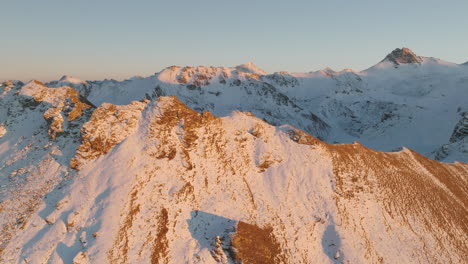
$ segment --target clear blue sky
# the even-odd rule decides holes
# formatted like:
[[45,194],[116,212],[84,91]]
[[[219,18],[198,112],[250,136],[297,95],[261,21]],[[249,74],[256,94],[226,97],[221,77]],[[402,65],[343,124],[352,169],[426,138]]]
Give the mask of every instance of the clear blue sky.
[[337,70],[348,68],[362,70],[375,64],[394,48],[406,46],[420,56],[432,56],[458,63],[468,61],[468,0],[396,0],[390,1],[364,0],[280,1],[230,0],[145,1],[97,0],[28,0],[8,1],[0,1],[0,80],[11,79],[27,80],[32,79],[46,80],[58,79],[65,73],[82,79],[125,78],[135,75],[148,76],[169,65],[195,65],[232,66],[251,61],[268,72],[284,70],[292,72],[317,70],[329,66]]

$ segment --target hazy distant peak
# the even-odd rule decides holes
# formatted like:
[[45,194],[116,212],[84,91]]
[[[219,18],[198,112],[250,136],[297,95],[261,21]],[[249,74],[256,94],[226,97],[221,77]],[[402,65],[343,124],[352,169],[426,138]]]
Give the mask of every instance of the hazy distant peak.
[[335,71],[331,68],[329,67],[327,67],[321,70],[321,71],[329,73],[336,73],[336,71]]
[[354,70],[349,68],[346,68],[342,70],[341,69],[340,73],[348,72],[355,73],[355,71]]
[[464,63],[461,65],[468,66],[468,61]]
[[131,77],[127,80],[139,80],[144,79],[144,76],[140,75],[135,75]]
[[243,72],[252,73],[260,75],[267,75],[265,74],[267,73],[258,67],[252,62],[248,62],[241,65],[237,66],[236,65],[236,69]]
[[419,64],[423,61],[421,57],[417,56],[414,52],[407,48],[399,48],[395,49],[389,54],[385,57],[383,61],[390,61],[394,63],[395,65],[404,64],[418,63]]

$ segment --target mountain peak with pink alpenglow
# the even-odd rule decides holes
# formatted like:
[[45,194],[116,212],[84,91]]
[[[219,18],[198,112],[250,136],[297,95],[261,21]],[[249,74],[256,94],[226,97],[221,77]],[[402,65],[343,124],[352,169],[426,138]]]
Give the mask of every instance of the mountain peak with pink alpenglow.
[[413,51],[408,48],[399,48],[395,49],[385,57],[383,61],[390,61],[394,63],[395,65],[406,64],[411,64],[415,63],[419,64],[423,61],[421,57],[417,56]]
[[243,64],[235,67],[237,68],[235,69],[239,70],[243,72],[251,73],[261,75],[266,75],[266,72],[258,67],[252,62],[248,62]]

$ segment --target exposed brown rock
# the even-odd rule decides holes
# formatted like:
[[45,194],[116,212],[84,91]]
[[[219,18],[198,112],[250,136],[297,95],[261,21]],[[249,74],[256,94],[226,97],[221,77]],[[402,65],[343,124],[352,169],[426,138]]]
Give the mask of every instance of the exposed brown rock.
[[384,60],[388,60],[392,62],[396,65],[403,64],[416,63],[420,64],[422,61],[422,59],[414,54],[411,50],[407,48],[404,48],[400,49],[398,48],[394,50],[389,54],[388,54]]
[[49,124],[49,128],[48,132],[50,137],[53,139],[59,134],[63,132],[64,115],[68,116],[68,120],[69,122],[74,120],[82,115],[84,110],[92,107],[80,99],[80,94],[74,89],[67,86],[56,88],[50,88],[38,81],[33,81],[22,88],[22,93],[25,95],[32,96],[36,102],[46,102],[52,105],[44,114],[43,117]]
[[169,225],[168,212],[166,208],[162,208],[160,214],[158,218],[158,228],[155,239],[153,245],[151,256],[151,264],[169,263],[166,257],[168,253],[168,242],[166,236],[169,230],[168,225]]
[[257,226],[240,221],[238,223],[236,232],[232,239],[233,254],[236,261],[240,261],[245,264],[262,264],[283,263],[287,263],[282,255],[281,246],[278,242],[273,234],[273,230],[271,227],[261,228]]
[[78,169],[86,163],[93,160],[102,155],[107,153],[116,145],[122,141],[136,130],[141,114],[147,103],[134,101],[128,105],[119,106],[107,103],[103,104],[94,111],[89,121],[83,125],[81,130],[82,138],[82,143],[78,148],[76,155],[70,162],[70,166],[73,168]]

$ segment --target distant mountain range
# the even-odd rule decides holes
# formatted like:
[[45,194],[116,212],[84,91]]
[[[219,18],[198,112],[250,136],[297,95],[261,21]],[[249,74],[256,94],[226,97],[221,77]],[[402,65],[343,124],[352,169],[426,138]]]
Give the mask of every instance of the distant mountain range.
[[464,112],[468,107],[467,93],[468,81],[468,69],[464,66],[434,58],[417,56],[408,48],[394,50],[379,63],[362,72],[356,72],[348,69],[336,72],[329,68],[315,72],[303,73],[280,72],[272,74],[267,74],[250,62],[233,68],[196,66],[188,67],[171,66],[150,77],[134,77],[124,81],[107,80],[101,81],[84,81],[65,75],[59,80],[45,84],[50,87],[58,87],[66,85],[74,88],[93,105],[98,106],[105,102],[122,105],[145,98],[154,99],[160,96],[174,95],[185,104],[198,112],[209,111],[218,116],[225,116],[236,110],[250,112],[273,125],[292,125],[330,143],[350,143],[357,141],[368,147],[382,151],[393,151],[405,146],[432,158],[448,162],[459,161],[468,162],[468,148],[462,138],[454,143],[449,140],[454,132],[455,127],[463,118]]

